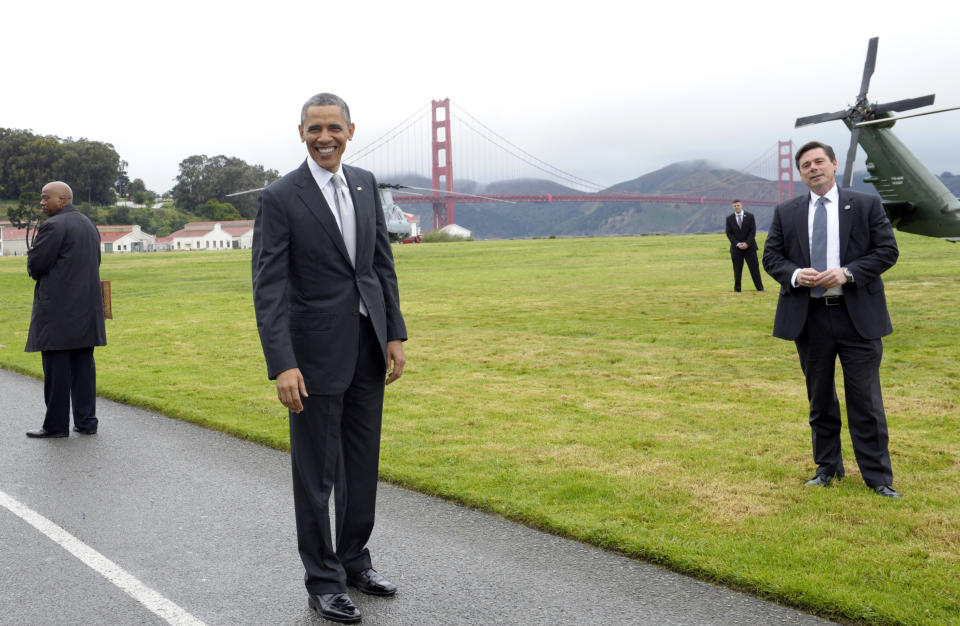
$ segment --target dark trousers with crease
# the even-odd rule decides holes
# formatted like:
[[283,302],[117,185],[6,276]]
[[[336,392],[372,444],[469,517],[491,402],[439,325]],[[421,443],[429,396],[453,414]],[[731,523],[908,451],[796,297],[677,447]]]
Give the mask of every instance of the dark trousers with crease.
[[[314,394],[302,399],[304,410],[299,414],[290,413],[290,439],[295,510],[299,552],[305,569],[305,585],[310,594],[343,592],[346,588],[346,575],[372,567],[370,554],[366,546],[374,526],[385,371],[385,360],[371,323],[364,317],[360,324],[358,360],[351,385],[344,393],[333,395]],[[332,540],[329,507],[331,491],[336,491],[336,544]]]
[[809,420],[812,432],[813,453],[818,473],[844,475],[841,451],[841,414],[835,384],[835,366],[838,356],[842,367],[848,425],[857,463],[863,478],[868,486],[892,485],[893,478],[888,448],[888,433],[882,398],[879,373],[882,356],[882,343],[880,339],[864,339],[854,328],[845,305],[827,306],[823,299],[811,299],[805,328],[796,341],[802,369],[805,376],[810,408]]
[[70,411],[72,404],[74,424],[78,430],[89,432],[97,430],[98,422],[96,415],[96,374],[93,347],[68,350],[41,351],[44,376],[44,395],[46,406],[46,411],[43,429],[53,433],[69,433]]
[[747,264],[756,290],[763,290],[762,280],[757,255],[757,249],[742,250],[735,248],[731,250],[731,255],[734,272],[735,285],[734,287],[735,291],[741,291],[741,280],[744,260]]

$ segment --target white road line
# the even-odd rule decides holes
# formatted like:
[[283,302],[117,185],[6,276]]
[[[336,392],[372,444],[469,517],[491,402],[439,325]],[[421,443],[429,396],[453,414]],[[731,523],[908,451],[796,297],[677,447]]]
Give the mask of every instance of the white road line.
[[146,585],[98,552],[81,541],[59,526],[16,500],[0,489],[0,504],[25,521],[79,559],[83,563],[110,581],[121,590],[135,599],[152,612],[173,626],[205,626],[204,622],[196,618]]

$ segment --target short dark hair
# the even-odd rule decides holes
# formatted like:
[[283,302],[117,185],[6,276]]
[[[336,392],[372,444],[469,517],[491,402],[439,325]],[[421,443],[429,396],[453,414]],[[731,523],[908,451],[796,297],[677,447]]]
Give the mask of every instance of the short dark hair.
[[301,111],[301,125],[304,123],[308,110],[312,106],[330,106],[332,105],[340,107],[348,124],[351,123],[349,108],[345,101],[335,94],[325,92],[316,94],[308,99],[304,104]]
[[823,149],[827,157],[832,161],[837,161],[834,150],[831,146],[818,141],[811,141],[800,147],[795,156],[796,165],[799,171],[801,158],[804,153],[817,148]]
[[738,199],[733,199],[735,200],[732,200],[731,204],[735,204],[738,203],[742,204],[742,200]]

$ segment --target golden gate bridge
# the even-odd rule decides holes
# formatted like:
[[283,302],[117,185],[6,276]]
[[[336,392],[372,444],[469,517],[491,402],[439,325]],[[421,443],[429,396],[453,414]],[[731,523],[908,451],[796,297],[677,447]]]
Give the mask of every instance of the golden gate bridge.
[[[729,204],[733,198],[708,195],[726,190],[723,179],[706,188],[682,194],[646,194],[613,190],[556,167],[509,141],[446,97],[423,106],[382,136],[346,157],[344,161],[373,171],[380,180],[396,177],[418,176],[429,180],[432,191],[426,194],[411,193],[393,196],[396,204],[431,204],[433,209],[433,228],[438,229],[454,223],[456,203],[513,202],[547,203],[560,202],[623,202],[701,204]],[[790,140],[777,142],[739,172],[753,173],[765,179],[775,178],[777,183],[777,200],[742,198],[746,205],[773,206],[793,195],[793,146]],[[579,193],[503,193],[461,194],[454,190],[453,157],[454,131],[458,140],[458,170],[461,180],[500,181],[526,177],[521,172],[531,173]]]

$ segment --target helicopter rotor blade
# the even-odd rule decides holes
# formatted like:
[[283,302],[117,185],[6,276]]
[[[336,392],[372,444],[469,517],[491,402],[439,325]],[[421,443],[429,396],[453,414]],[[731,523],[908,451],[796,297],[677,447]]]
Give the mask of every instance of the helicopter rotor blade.
[[859,127],[854,127],[851,132],[851,140],[848,148],[845,165],[841,181],[841,187],[847,188],[852,186],[853,180],[853,169],[858,147],[858,142],[860,131]]
[[842,119],[847,116],[847,110],[843,110],[830,113],[825,113],[798,118],[795,123],[795,128],[827,121]]
[[931,94],[921,97],[901,100],[875,105],[870,108],[875,112],[882,113],[892,111],[896,111],[900,112],[928,106],[933,104],[935,99],[935,94]]
[[869,40],[867,55],[864,68],[860,90],[857,100],[859,102],[866,96],[871,78],[875,68],[878,44],[878,37],[874,37]]
[[894,116],[865,121],[855,124],[859,127],[878,124],[909,118],[928,115],[960,109],[960,106],[955,106],[941,109],[910,114],[898,116]]
[[459,192],[440,190],[431,188],[427,188],[408,185],[397,185],[381,183],[378,183],[379,185],[397,189],[413,189],[423,191],[427,191],[438,194],[464,196],[511,204],[517,204],[517,202],[488,196]]
[[258,188],[236,192],[224,195],[224,197],[230,197],[242,195],[249,193],[260,192],[267,187],[262,187]]

